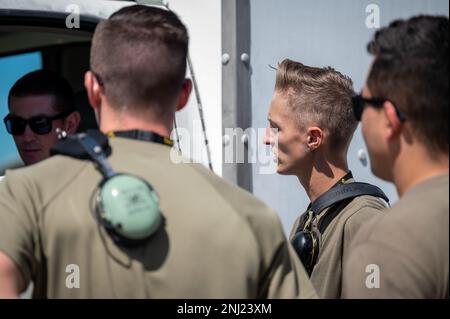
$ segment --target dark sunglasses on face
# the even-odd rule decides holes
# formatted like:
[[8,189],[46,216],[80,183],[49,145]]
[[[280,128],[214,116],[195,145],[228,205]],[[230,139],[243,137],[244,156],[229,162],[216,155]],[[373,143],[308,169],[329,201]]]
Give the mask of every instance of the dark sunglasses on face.
[[[354,95],[352,98],[352,102],[354,115],[357,121],[361,121],[363,111],[367,104],[375,108],[382,108],[384,103],[389,100],[378,98],[366,98],[361,95]],[[401,122],[405,122],[407,118],[405,114],[394,104],[391,102],[394,106],[396,113],[398,117]]]
[[20,117],[9,114],[3,120],[5,124],[7,130],[9,134],[17,136],[18,135],[22,135],[25,131],[27,125],[29,125],[31,130],[35,133],[41,135],[49,134],[52,130],[52,123],[54,120],[66,118],[73,111],[69,111],[58,114],[54,116],[50,116],[40,115],[32,117],[28,119],[24,119]]

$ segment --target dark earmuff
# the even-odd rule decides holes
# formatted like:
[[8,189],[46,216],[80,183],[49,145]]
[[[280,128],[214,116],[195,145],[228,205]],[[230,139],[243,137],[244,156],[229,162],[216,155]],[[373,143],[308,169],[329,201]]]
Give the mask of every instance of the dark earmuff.
[[309,276],[310,277],[316,263],[319,252],[319,236],[316,231],[304,230],[297,232],[292,240],[292,244],[299,257],[303,264]]

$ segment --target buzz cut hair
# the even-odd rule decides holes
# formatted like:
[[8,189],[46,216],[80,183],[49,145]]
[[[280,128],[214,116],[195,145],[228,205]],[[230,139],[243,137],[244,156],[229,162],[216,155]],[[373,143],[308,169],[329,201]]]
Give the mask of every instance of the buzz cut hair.
[[114,109],[119,110],[125,108],[132,112],[150,111],[159,117],[171,113],[168,107],[175,103],[183,85],[186,73],[188,45],[189,39],[187,30],[185,26],[174,12],[161,8],[142,5],[134,5],[123,8],[115,13],[108,19],[99,23],[96,28],[92,42],[90,58],[90,68],[103,88],[106,96]]

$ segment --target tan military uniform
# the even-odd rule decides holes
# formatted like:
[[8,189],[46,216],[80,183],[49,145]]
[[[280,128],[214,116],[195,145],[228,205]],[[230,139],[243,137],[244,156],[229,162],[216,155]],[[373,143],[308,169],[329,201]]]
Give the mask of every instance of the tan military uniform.
[[[54,298],[279,298],[315,297],[315,293],[302,266],[285,238],[277,215],[253,196],[219,178],[198,164],[174,164],[170,158],[170,148],[163,145],[126,139],[114,138],[111,142],[113,153],[109,161],[117,172],[128,172],[143,177],[153,185],[160,197],[161,210],[166,223],[143,247],[127,249],[117,246],[97,223],[92,213],[92,196],[101,178],[91,162],[57,156],[27,168],[9,171],[0,186],[0,250],[9,256],[18,266],[27,284],[33,279],[35,283],[34,296]],[[79,289],[76,286],[78,273]]]
[[449,178],[448,174],[432,178],[422,182],[411,189],[390,209],[380,218],[365,226],[357,237],[348,262],[344,267],[344,297],[351,298],[449,298]]
[[[338,205],[326,209],[317,216],[319,220],[336,209],[340,211],[338,215],[334,218],[325,230],[321,237],[320,244],[320,249],[316,264],[311,274],[311,281],[320,298],[334,299],[341,298],[342,286],[342,271],[343,263],[347,258],[350,251],[350,246],[358,230],[371,219],[380,214],[382,210],[386,208],[386,203],[382,200],[376,197],[370,196],[361,196],[355,198],[345,205]],[[290,235],[290,240],[292,240],[300,223],[300,216],[296,221]],[[354,179],[348,179],[346,183],[354,182]]]

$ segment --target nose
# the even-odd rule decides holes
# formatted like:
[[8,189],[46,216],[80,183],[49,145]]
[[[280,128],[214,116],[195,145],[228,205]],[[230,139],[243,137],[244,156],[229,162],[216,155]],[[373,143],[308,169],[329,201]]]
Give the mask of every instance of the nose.
[[271,145],[272,143],[272,132],[270,128],[268,126],[265,131],[265,134],[263,139],[263,143],[266,145]]
[[22,136],[24,142],[31,142],[36,140],[36,135],[31,129],[29,125],[27,125],[24,132]]

